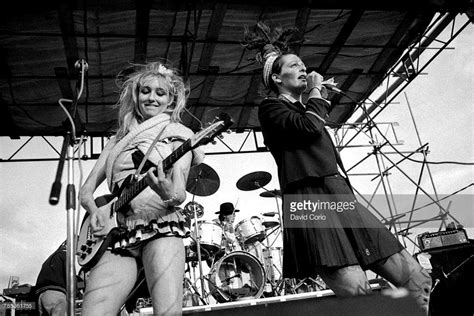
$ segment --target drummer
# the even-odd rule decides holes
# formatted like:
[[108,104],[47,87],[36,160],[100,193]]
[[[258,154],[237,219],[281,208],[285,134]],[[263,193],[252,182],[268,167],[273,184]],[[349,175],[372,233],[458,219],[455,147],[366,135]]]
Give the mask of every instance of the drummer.
[[216,223],[222,228],[223,232],[223,238],[222,245],[226,253],[233,252],[231,251],[241,250],[241,247],[236,237],[234,229],[235,213],[240,211],[237,209],[235,209],[233,203],[229,202],[225,202],[220,205],[220,210],[214,214],[219,214],[218,218],[213,220]]

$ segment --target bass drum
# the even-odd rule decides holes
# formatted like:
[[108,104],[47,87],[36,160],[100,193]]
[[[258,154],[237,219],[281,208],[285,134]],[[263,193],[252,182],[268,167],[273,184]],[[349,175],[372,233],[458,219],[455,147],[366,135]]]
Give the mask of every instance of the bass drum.
[[217,302],[222,303],[238,300],[246,299],[259,298],[262,294],[264,290],[266,277],[263,267],[259,260],[254,256],[248,253],[241,251],[235,251],[226,255],[214,264],[210,271],[208,283],[211,295],[215,298]]

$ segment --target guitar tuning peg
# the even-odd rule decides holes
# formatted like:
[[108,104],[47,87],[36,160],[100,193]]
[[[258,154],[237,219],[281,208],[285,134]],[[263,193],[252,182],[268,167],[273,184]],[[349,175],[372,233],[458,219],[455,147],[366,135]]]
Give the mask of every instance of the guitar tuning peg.
[[210,142],[214,145],[218,144],[217,143],[217,141],[213,140]]
[[228,134],[231,134],[233,132],[229,129],[228,128],[225,132]]
[[220,139],[223,139],[225,137],[221,134],[220,134],[216,136]]

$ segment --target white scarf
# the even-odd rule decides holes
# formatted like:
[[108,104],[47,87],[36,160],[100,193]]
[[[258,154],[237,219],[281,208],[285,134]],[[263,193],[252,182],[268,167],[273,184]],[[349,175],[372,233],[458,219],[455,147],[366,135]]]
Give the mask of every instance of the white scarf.
[[[138,143],[144,139],[142,137],[136,138],[143,133],[148,133],[152,140],[159,135],[161,139],[172,137],[176,137],[188,140],[193,134],[191,130],[185,126],[179,123],[171,122],[169,114],[164,113],[153,117],[137,125],[130,130],[125,137],[116,143],[109,153],[106,162],[106,177],[110,189],[112,186],[112,175],[113,167],[119,154],[128,149],[137,147]],[[201,163],[204,157],[204,152],[198,148],[193,150],[193,166]]]

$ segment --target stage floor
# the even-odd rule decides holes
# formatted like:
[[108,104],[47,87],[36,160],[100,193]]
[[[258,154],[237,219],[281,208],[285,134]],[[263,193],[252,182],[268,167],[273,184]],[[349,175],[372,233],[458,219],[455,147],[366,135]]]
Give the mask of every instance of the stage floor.
[[[375,293],[371,295],[348,298],[336,298],[332,290],[325,290],[296,294],[273,297],[253,299],[246,299],[225,303],[186,307],[183,308],[183,315],[234,315],[257,316],[272,315],[270,316],[285,315],[394,315],[423,315],[414,301],[414,300],[406,295],[402,295],[398,298],[381,294],[381,288],[380,284],[370,284]],[[153,315],[153,311],[152,307],[143,308],[137,313],[129,314],[134,316],[149,315]]]

